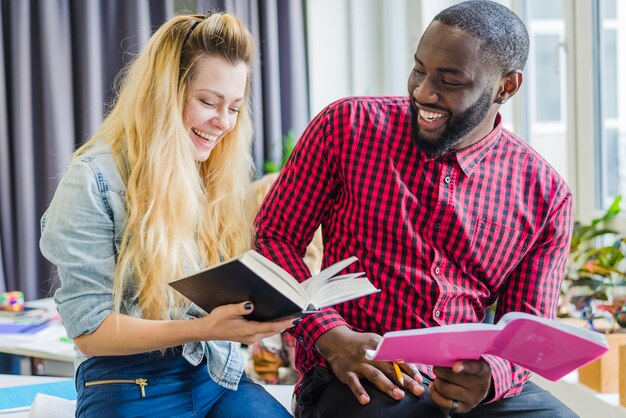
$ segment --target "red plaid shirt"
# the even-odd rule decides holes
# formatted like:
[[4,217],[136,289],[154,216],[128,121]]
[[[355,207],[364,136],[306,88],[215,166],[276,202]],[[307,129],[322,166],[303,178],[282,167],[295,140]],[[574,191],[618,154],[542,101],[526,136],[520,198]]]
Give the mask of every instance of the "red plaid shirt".
[[[293,331],[298,341],[296,363],[301,374],[318,364],[327,365],[313,346],[319,335],[337,326],[346,325],[355,330],[383,334],[389,330],[409,329],[449,324],[482,322],[486,309],[498,299],[496,321],[508,311],[520,311],[554,319],[572,231],[572,195],[566,184],[551,166],[526,143],[502,127],[499,114],[493,131],[485,138],[465,149],[450,152],[439,158],[432,158],[419,151],[410,138],[410,113],[408,97],[346,98],[330,105],[311,122],[265,201],[256,219],[258,249],[302,281],[310,274],[302,259],[307,245],[321,223],[324,241],[324,267],[354,254],[360,260],[345,271],[364,271],[381,293],[344,303],[305,318]],[[529,371],[496,357],[484,356],[491,366],[496,399],[518,393],[529,376]],[[432,376],[432,368],[424,365],[421,370]]]

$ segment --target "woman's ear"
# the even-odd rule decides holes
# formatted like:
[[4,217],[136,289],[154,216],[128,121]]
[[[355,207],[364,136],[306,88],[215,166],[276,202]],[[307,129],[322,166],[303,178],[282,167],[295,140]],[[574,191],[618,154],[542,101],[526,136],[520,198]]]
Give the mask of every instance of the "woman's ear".
[[521,70],[517,70],[509,73],[501,79],[500,87],[496,99],[496,103],[503,104],[518,91],[521,86],[523,79],[523,74]]

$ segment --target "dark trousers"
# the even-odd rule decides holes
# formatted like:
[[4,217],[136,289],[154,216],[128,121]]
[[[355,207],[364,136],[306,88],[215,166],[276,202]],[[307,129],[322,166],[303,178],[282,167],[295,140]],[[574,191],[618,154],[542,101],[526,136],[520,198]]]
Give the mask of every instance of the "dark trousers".
[[[329,369],[318,366],[306,374],[303,379],[297,401],[295,415],[300,418],[350,417],[379,418],[405,417],[418,418],[448,418],[447,412],[442,410],[431,400],[427,386],[430,381],[425,377],[424,382],[426,390],[423,396],[417,397],[407,393],[402,400],[396,401],[380,391],[365,378],[360,381],[370,397],[370,403],[364,406],[359,403],[349,388],[338,380]],[[519,395],[488,404],[480,405],[468,413],[454,415],[465,418],[517,417],[528,418],[568,418],[578,416],[546,391],[531,382],[527,382]]]

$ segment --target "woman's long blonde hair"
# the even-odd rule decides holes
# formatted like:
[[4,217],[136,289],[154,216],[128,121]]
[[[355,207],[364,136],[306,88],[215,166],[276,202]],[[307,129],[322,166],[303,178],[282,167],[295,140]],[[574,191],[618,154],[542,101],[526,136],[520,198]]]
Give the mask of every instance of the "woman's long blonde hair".
[[[250,155],[252,132],[249,98],[254,44],[251,34],[241,21],[229,14],[213,13],[209,15],[177,16],[164,23],[151,38],[148,44],[119,78],[119,93],[112,109],[92,138],[74,153],[74,157],[81,155],[96,142],[102,140],[111,144],[116,162],[126,185],[127,220],[118,255],[113,290],[115,312],[121,312],[124,304],[133,301],[139,304],[144,319],[168,319],[175,308],[184,308],[186,304],[167,284],[171,281],[249,249],[251,238],[251,227],[247,209],[247,193],[253,167]],[[207,56],[217,56],[233,64],[244,63],[248,68],[246,95],[234,129],[215,146],[206,162],[195,162],[194,148],[183,123],[183,109],[187,90],[198,60]]]

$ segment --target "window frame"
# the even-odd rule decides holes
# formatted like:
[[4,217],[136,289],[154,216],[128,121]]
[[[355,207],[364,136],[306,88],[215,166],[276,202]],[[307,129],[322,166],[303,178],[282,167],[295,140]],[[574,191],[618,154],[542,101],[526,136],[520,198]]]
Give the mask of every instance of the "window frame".
[[[575,179],[571,186],[574,193],[577,221],[588,223],[594,218],[601,216],[604,211],[597,208],[598,196],[602,189],[601,178],[599,171],[601,164],[601,130],[600,93],[600,76],[597,72],[595,64],[600,59],[599,34],[599,0],[568,0],[565,4],[565,17],[568,53],[567,58],[571,76],[569,82],[569,90],[575,93],[568,98],[568,167],[572,170],[570,178]],[[622,232],[626,232],[626,209],[614,221],[612,227]]]

